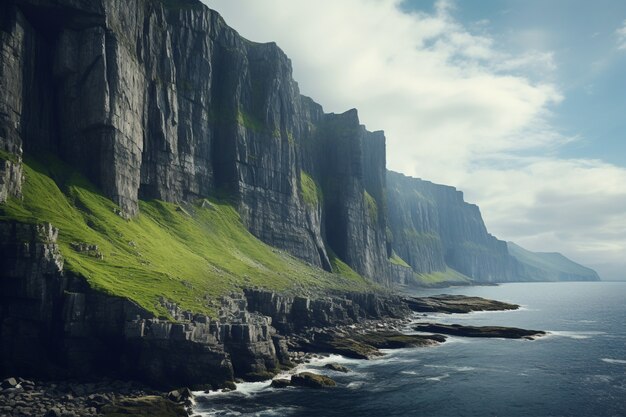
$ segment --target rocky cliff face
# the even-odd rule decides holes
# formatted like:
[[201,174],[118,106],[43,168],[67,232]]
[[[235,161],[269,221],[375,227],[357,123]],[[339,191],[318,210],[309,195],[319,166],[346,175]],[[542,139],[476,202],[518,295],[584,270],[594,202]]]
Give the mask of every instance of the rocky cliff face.
[[94,290],[82,279],[64,270],[56,242],[58,231],[50,225],[30,225],[14,222],[0,222],[0,371],[0,375],[14,374],[52,378],[111,376],[138,378],[156,386],[173,387],[184,385],[218,387],[236,377],[251,379],[266,377],[288,361],[287,344],[283,335],[301,331],[309,327],[354,323],[365,318],[400,317],[407,313],[406,306],[397,299],[373,294],[351,293],[323,298],[291,297],[254,289],[222,298],[218,316],[213,318],[181,310],[175,305],[162,301],[173,320],[160,319],[129,301]]
[[[324,234],[333,250],[352,267],[371,278],[385,280],[385,216],[383,192],[385,171],[384,135],[363,130],[354,111],[343,115],[325,115],[321,107],[300,94],[292,75],[291,62],[274,43],[260,44],[247,41],[226,25],[220,16],[197,1],[123,0],[76,1],[10,0],[1,4],[0,41],[0,78],[3,94],[0,100],[0,146],[10,157],[21,158],[23,148],[27,153],[52,152],[81,170],[130,216],[138,212],[138,199],[188,200],[218,192],[235,200],[246,225],[257,237],[314,265],[331,269]],[[0,173],[0,199],[19,194],[20,171],[11,161],[4,161]],[[324,186],[327,199],[317,202],[304,201],[301,177],[303,172]],[[316,155],[337,155],[334,161],[320,163]],[[335,199],[337,186],[346,185],[348,191]]]
[[462,193],[454,188],[416,179],[392,172],[387,173],[387,185],[390,226],[393,237],[392,246],[395,252],[407,262],[417,273],[428,273],[436,271],[444,271],[447,265],[477,281],[486,282],[500,282],[514,279],[514,262],[508,252],[506,243],[495,238],[487,232],[478,207],[464,202]]
[[600,279],[596,271],[576,263],[559,253],[531,252],[511,242],[507,242],[509,252],[515,260],[515,277],[520,280],[527,281],[599,281]]

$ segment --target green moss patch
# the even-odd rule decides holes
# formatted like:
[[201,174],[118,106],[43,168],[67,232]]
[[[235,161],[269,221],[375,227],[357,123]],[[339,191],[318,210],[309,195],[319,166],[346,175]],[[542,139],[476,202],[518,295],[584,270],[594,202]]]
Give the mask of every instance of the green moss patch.
[[[180,205],[158,201],[139,201],[140,214],[129,220],[119,215],[119,207],[103,195],[83,177],[56,160],[48,158],[45,166],[32,160],[24,164],[25,181],[22,200],[12,199],[0,206],[0,220],[14,220],[33,223],[49,222],[59,229],[59,245],[67,270],[85,277],[92,287],[104,292],[133,300],[146,309],[158,315],[166,316],[168,312],[158,303],[161,297],[179,304],[181,308],[214,316],[217,308],[217,298],[234,290],[255,286],[283,292],[303,291],[371,290],[372,284],[352,271],[342,275],[328,273],[308,265],[285,253],[263,243],[247,231],[234,207],[226,201],[214,199],[200,200],[193,204]],[[95,251],[81,251],[76,248],[96,245]]]
[[370,195],[367,191],[364,191],[364,197],[368,212],[370,220],[373,222],[376,222],[378,218],[378,205],[375,198]]
[[438,271],[427,274],[416,274],[416,279],[418,284],[426,286],[438,286],[456,284],[467,284],[471,283],[471,279],[465,275],[449,267],[444,271]]
[[393,251],[391,258],[389,258],[389,261],[394,264],[397,265],[405,267],[410,268],[410,265],[394,252]]
[[302,194],[303,199],[305,203],[311,206],[316,207],[320,202],[323,198],[322,190],[315,181],[309,174],[304,171],[301,171],[300,176],[300,187]]
[[3,160],[12,162],[16,163],[19,162],[19,157],[16,155],[1,149],[0,150],[0,160]]

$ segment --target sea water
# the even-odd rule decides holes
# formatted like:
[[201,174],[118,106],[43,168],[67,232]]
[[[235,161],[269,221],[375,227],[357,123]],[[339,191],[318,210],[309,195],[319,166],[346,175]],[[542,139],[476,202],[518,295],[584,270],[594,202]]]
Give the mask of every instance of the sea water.
[[[422,321],[471,325],[501,325],[548,331],[549,335],[534,341],[449,337],[447,342],[437,347],[391,350],[381,359],[368,361],[347,359],[336,355],[302,366],[298,370],[310,370],[331,376],[338,384],[336,388],[321,390],[299,388],[275,389],[269,387],[269,382],[239,384],[236,392],[198,395],[195,413],[205,416],[480,416],[626,416],[626,282],[592,282],[588,283],[523,283],[505,284],[493,287],[465,287],[418,291],[414,295],[457,294],[474,295],[522,305],[519,310],[502,312],[478,312],[467,314],[436,314],[415,318]],[[324,364],[338,361],[352,370],[345,374],[326,370]]]

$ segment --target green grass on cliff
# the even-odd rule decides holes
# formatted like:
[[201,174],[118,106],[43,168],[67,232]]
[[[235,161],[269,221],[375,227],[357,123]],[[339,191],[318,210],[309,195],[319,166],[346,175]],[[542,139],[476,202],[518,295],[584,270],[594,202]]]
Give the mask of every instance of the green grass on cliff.
[[9,152],[0,149],[0,160],[4,160],[16,163],[16,162],[20,161],[19,160],[18,156]]
[[[180,205],[156,201],[140,201],[140,214],[129,220],[118,215],[120,209],[84,178],[56,160],[48,158],[45,166],[33,161],[24,164],[25,181],[22,200],[13,199],[0,206],[0,220],[17,220],[27,222],[49,222],[59,229],[59,246],[68,270],[85,277],[92,287],[110,294],[128,298],[155,314],[166,315],[166,311],[159,303],[160,296],[175,302],[182,308],[214,315],[218,297],[245,287],[258,286],[273,290],[291,292],[338,290],[372,290],[369,282],[352,271],[331,274],[309,266],[290,256],[263,243],[250,234],[244,226],[236,209],[228,203],[218,200],[202,200],[192,204]],[[85,243],[98,246],[98,253],[76,252],[71,243]]]
[[364,197],[366,205],[368,210],[370,221],[375,223],[378,219],[378,205],[375,198],[372,196],[366,191],[364,191]]
[[416,274],[417,284],[425,286],[439,286],[459,284],[467,284],[471,283],[471,279],[465,275],[451,268],[447,267],[445,271],[438,271],[427,274]]
[[301,171],[300,178],[300,186],[304,202],[309,205],[315,207],[319,204],[323,197],[321,189],[315,181],[309,174],[304,171]]
[[393,252],[391,257],[389,259],[390,262],[396,265],[398,265],[404,267],[411,268],[409,264],[403,259],[394,252]]

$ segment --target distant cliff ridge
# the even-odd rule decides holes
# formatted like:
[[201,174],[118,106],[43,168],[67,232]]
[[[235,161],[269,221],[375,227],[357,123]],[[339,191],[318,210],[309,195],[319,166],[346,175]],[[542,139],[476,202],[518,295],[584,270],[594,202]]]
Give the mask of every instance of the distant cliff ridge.
[[511,242],[507,242],[509,253],[516,259],[515,270],[515,275],[519,280],[528,281],[599,281],[600,279],[596,271],[576,263],[559,253],[531,252]]
[[436,184],[389,171],[387,175],[387,189],[391,245],[393,252],[406,261],[417,275],[417,282],[428,284],[428,276],[438,275],[445,281],[459,280],[458,275],[450,275],[450,269],[468,277],[472,282],[560,281],[588,281],[599,280],[598,273],[578,264],[557,253],[535,253],[528,251],[513,243],[501,241],[488,233],[478,206],[464,202],[463,193],[450,186]]
[[392,233],[392,248],[401,257],[419,274],[428,274],[439,271],[445,271],[447,266],[465,275],[474,281],[485,282],[503,282],[515,280],[514,269],[514,260],[509,256],[506,244],[488,233],[478,207],[463,200],[463,194],[455,188],[405,176],[394,172],[387,172],[387,186],[390,229]]

